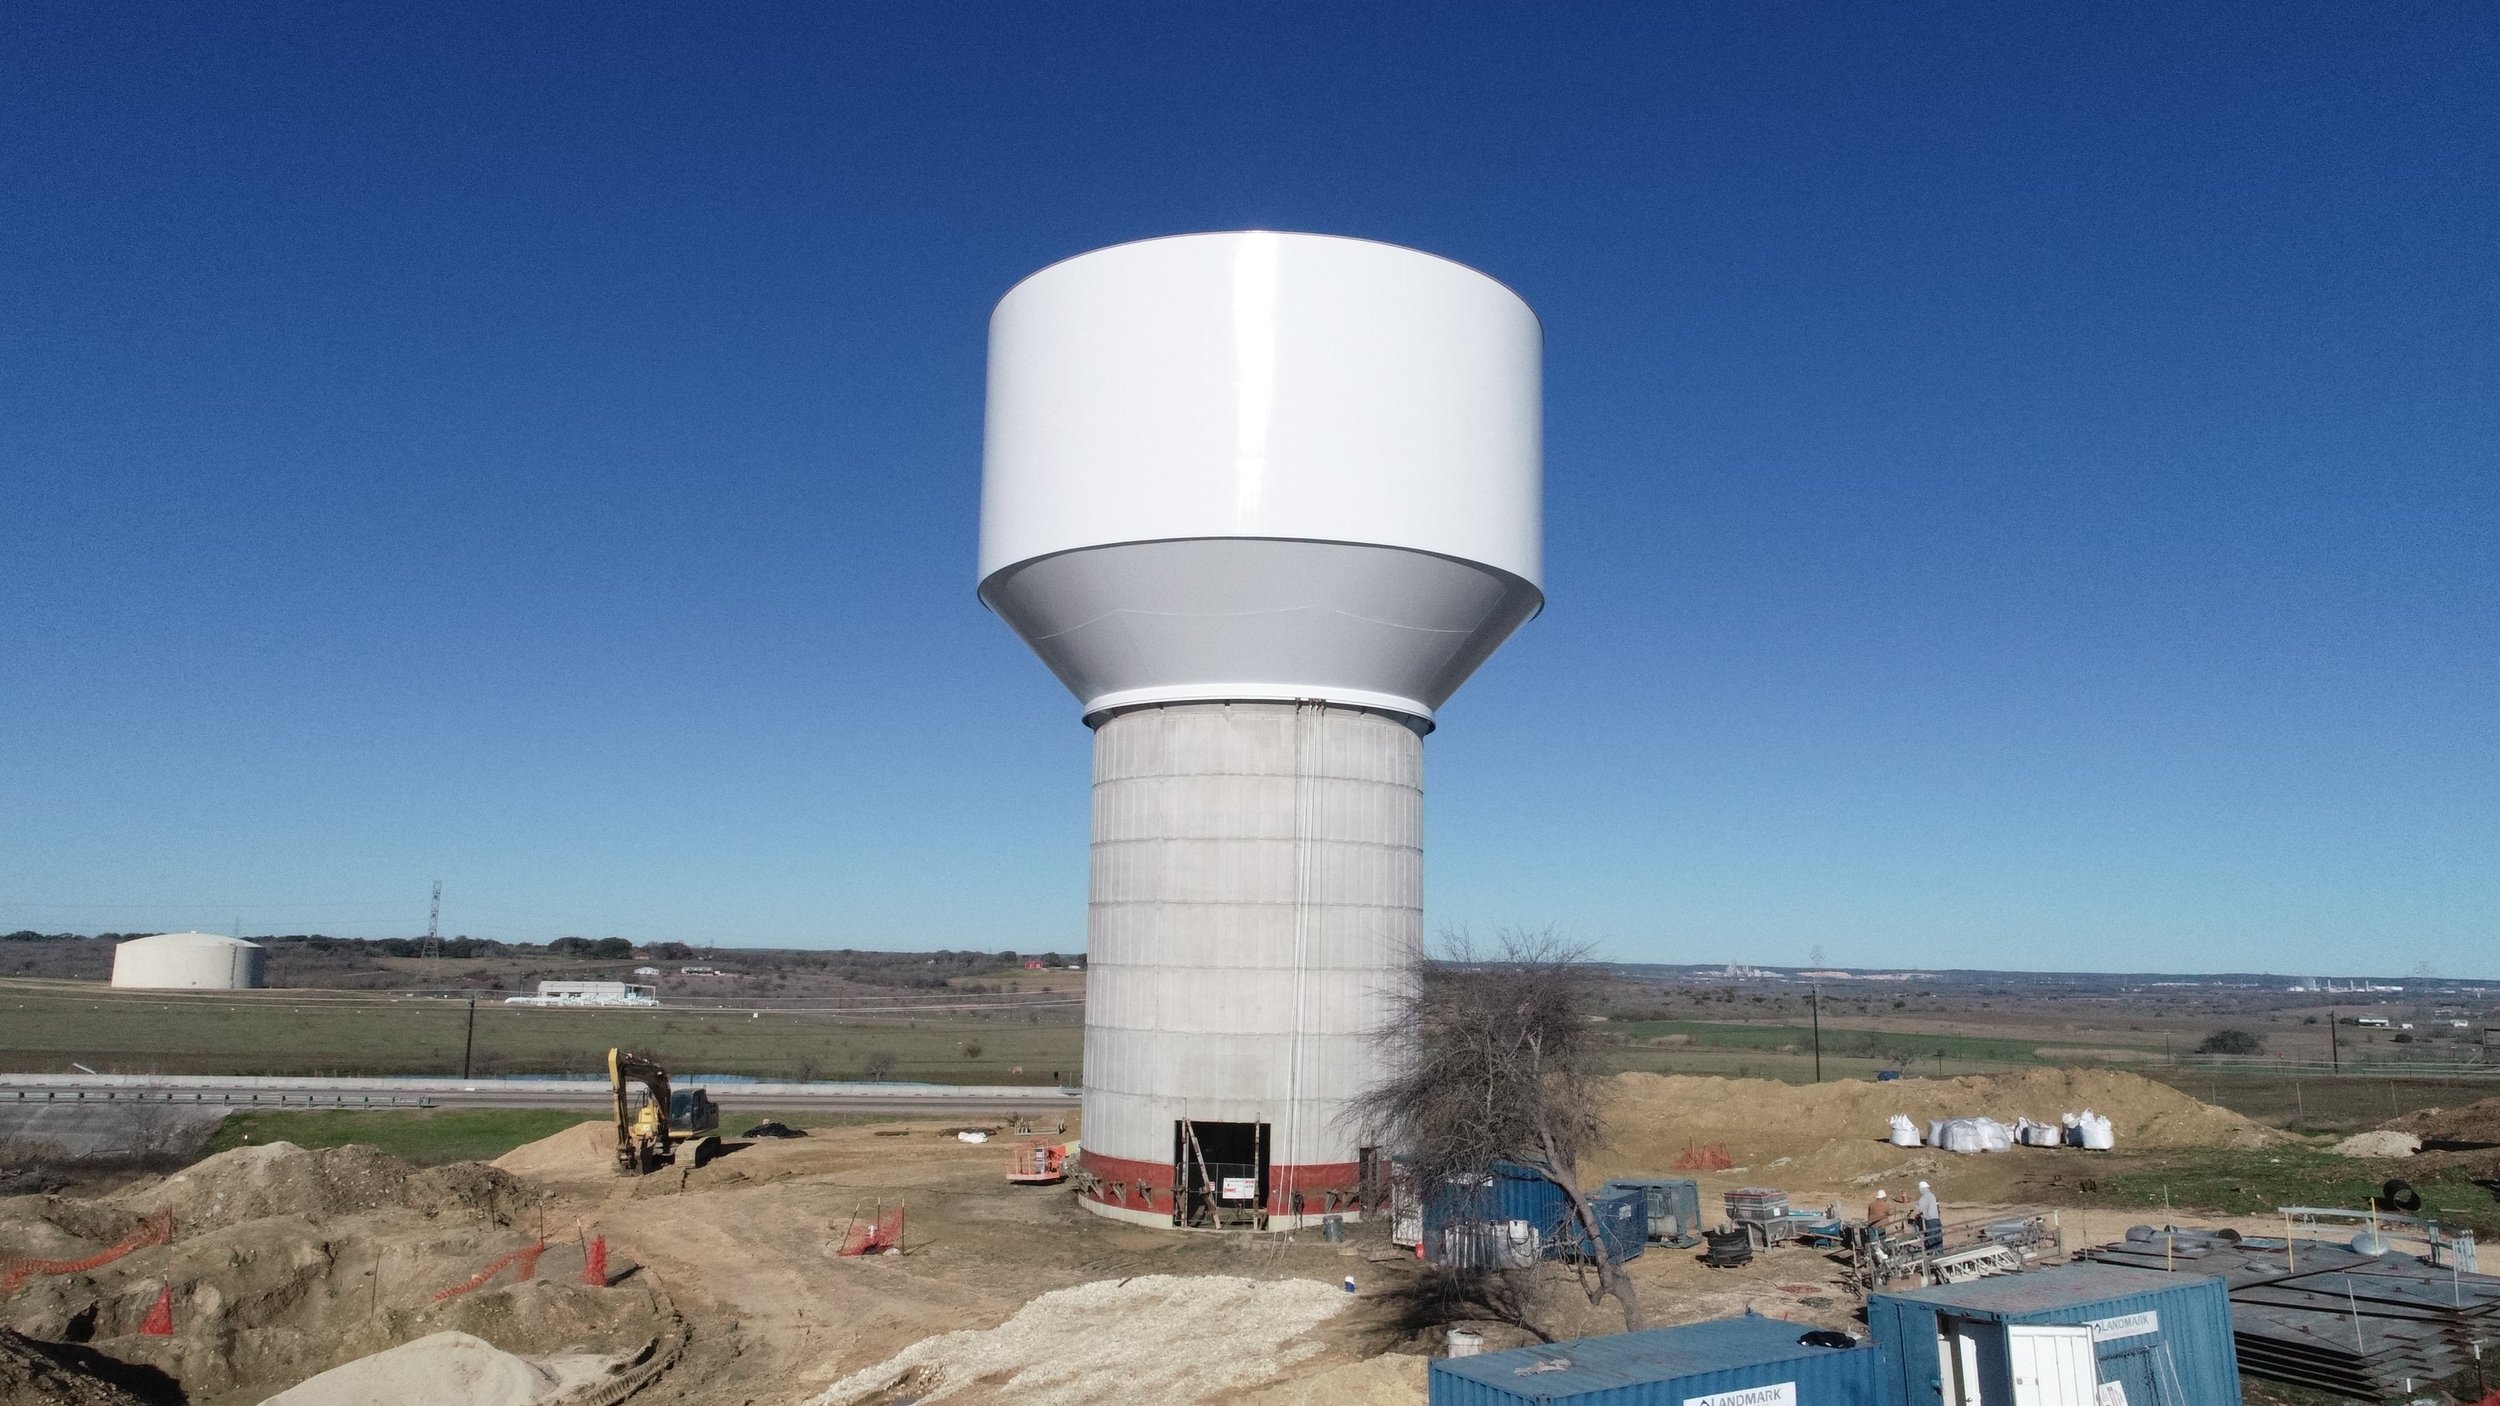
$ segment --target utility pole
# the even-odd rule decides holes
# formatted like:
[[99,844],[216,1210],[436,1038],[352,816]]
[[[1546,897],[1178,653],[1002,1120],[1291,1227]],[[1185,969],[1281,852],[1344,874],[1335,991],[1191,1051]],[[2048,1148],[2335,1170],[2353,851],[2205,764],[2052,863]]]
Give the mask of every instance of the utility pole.
[[441,954],[439,935],[439,919],[442,884],[439,879],[433,882],[432,899],[428,929],[421,947],[421,956],[429,958],[439,958]]
[[2334,1007],[2330,1006],[2329,1014],[2331,1071],[2340,1073],[2340,1043],[2337,1028],[2337,1013]]
[[464,1044],[461,1078],[465,1083],[471,1076],[471,1068],[474,1039],[476,1001],[473,995],[468,1001],[466,1034]]
[[1819,985],[1810,988],[1810,1006],[1813,1017],[1813,1034],[1815,1081],[1819,1084],[1822,1080],[1822,1055],[1820,1037]]

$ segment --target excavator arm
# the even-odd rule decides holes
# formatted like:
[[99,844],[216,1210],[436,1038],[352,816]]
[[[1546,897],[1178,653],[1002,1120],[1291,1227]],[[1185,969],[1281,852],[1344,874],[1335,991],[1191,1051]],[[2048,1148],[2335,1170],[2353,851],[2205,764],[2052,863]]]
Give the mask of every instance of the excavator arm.
[[[615,1120],[615,1156],[620,1171],[640,1175],[674,1159],[668,1124],[671,1094],[668,1072],[647,1057],[613,1048],[607,1053]],[[647,1095],[639,1109],[632,1105],[630,1084],[641,1084]]]

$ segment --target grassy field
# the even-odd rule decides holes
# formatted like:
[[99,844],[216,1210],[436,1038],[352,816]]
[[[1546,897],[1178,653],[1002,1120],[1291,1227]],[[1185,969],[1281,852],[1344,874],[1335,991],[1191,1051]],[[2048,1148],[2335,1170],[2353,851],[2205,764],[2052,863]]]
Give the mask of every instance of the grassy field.
[[468,1160],[490,1160],[510,1150],[596,1116],[581,1110],[529,1109],[460,1109],[427,1111],[373,1111],[239,1112],[226,1116],[205,1147],[204,1156],[241,1146],[282,1141],[310,1148],[336,1147],[353,1143],[374,1147],[421,1166]]
[[[327,1110],[284,1112],[240,1112],[229,1115],[217,1128],[201,1155],[210,1155],[240,1146],[283,1141],[310,1148],[334,1147],[355,1143],[376,1148],[419,1166],[470,1160],[490,1160],[522,1145],[601,1116],[596,1110],[532,1109],[449,1109],[426,1111]],[[768,1108],[723,1103],[723,1131],[731,1136],[767,1118],[795,1127],[814,1128],[882,1121],[874,1115],[778,1112]]]
[[[1075,1081],[1083,1041],[1076,1009],[851,1014],[655,1009],[566,1010],[480,1002],[475,1009],[474,1075],[597,1072],[611,1045],[646,1051],[675,1071],[798,1080],[882,1077],[950,1083],[1049,1084]],[[466,1001],[423,996],[301,991],[190,993],[120,991],[92,984],[0,981],[0,1068],[24,1072],[67,1072],[74,1061],[107,1073],[305,1075],[459,1074],[470,1012]]]
[[2500,1232],[2500,1203],[2459,1168],[2403,1170],[2399,1163],[2341,1157],[2316,1146],[2282,1146],[2257,1150],[2206,1149],[2150,1156],[2125,1170],[2100,1177],[2091,1204],[2160,1211],[2164,1207],[2239,1215],[2263,1215],[2285,1205],[2364,1207],[2380,1190],[2385,1179],[2399,1171],[2423,1195],[2424,1215],[2438,1218],[2445,1226],[2470,1228],[2483,1238]]
[[[1810,1026],[1683,1020],[1615,1021],[1604,1028],[1618,1041],[1605,1048],[1604,1061],[1610,1069],[1807,1082],[1815,1078],[1814,1033]],[[2058,1061],[2059,1044],[2005,1037],[1827,1027],[1823,1030],[1821,1068],[1824,1079],[1870,1078],[1887,1069],[1929,1078],[2006,1072]],[[2072,1063],[2096,1062],[2107,1041],[2074,1048]]]
[[[1827,1067],[1836,1057],[1924,1072],[1937,1061],[2014,1065],[2050,1062],[2061,1043],[2009,1037],[1988,1037],[1825,1026],[1820,1042]],[[1815,1032],[1807,1025],[1737,1023],[1687,1020],[1651,1020],[1614,1023],[1610,1031],[1644,1043],[1680,1039],[1693,1045],[1812,1054]]]
[[2500,1070],[2481,1075],[2375,1077],[2356,1073],[2329,1077],[2283,1075],[2278,1073],[2147,1067],[2143,1072],[2203,1101],[2231,1109],[2258,1121],[2306,1132],[2350,1132],[2374,1127],[2400,1114],[2430,1107],[2456,1107],[2500,1094]]

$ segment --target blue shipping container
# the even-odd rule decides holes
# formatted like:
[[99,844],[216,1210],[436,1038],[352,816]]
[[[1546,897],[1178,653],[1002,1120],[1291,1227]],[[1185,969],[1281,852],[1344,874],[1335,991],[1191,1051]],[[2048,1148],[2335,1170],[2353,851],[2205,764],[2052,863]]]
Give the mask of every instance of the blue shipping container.
[[1520,1403],[1568,1403],[1572,1406],[1880,1406],[1880,1354],[1870,1345],[1833,1349],[1805,1345],[1801,1324],[1750,1316],[1433,1361],[1428,1378],[1428,1406],[1516,1406]]
[[[1433,1262],[1491,1268],[1504,1263],[1506,1253],[1546,1259],[1558,1254],[1585,1255],[1587,1240],[1561,1188],[1528,1166],[1497,1161],[1486,1178],[1451,1178],[1425,1206],[1422,1226],[1425,1257]],[[1623,1193],[1594,1203],[1606,1245],[1619,1261],[1639,1256],[1646,1244],[1646,1201],[1636,1193]],[[1532,1238],[1516,1243],[1503,1234],[1512,1223],[1525,1224]]]
[[1703,1232],[1697,1181],[1689,1179],[1618,1178],[1605,1183],[1605,1190],[1641,1189],[1648,1200],[1648,1237],[1656,1242],[1698,1238]]
[[[1589,1211],[1598,1224],[1599,1236],[1609,1256],[1619,1263],[1641,1256],[1648,1242],[1648,1193],[1638,1188],[1603,1190],[1590,1196]],[[1557,1239],[1560,1253],[1575,1258],[1590,1259],[1588,1234],[1575,1216],[1570,1216],[1565,1202],[1565,1222]]]
[[1980,1401],[2014,1401],[2013,1365],[2020,1346],[2006,1332],[2007,1327],[2087,1327],[2098,1383],[2117,1383],[2127,1406],[2238,1406],[2242,1398],[2226,1285],[2218,1278],[2091,1264],[2078,1264],[1901,1293],[1878,1293],[1868,1301],[1868,1328],[1881,1347],[1890,1398],[1904,1406],[1930,1406],[1972,1399],[1966,1392],[1947,1397],[1947,1375],[1976,1384]]

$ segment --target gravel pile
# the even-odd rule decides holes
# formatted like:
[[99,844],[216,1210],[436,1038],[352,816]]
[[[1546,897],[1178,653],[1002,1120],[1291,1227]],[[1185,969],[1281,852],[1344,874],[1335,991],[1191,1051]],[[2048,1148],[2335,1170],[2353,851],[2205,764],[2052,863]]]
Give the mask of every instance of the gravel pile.
[[2420,1150],[2423,1139],[2413,1133],[2387,1130],[2376,1130],[2353,1135],[2335,1144],[2330,1150],[2336,1155],[2354,1158],[2395,1158],[2411,1156]]
[[1268,1382],[1292,1365],[1324,1350],[1320,1344],[1296,1340],[1352,1302],[1340,1286],[1308,1280],[1159,1275],[1085,1284],[1041,1295],[996,1328],[949,1333],[922,1341],[882,1363],[846,1377],[815,1397],[806,1406],[853,1406],[905,1396],[919,1403],[939,1403],[979,1385],[986,1397],[1025,1406],[1087,1406],[1106,1401],[1200,1403]]
[[538,1361],[508,1353],[477,1337],[462,1332],[441,1332],[335,1367],[266,1400],[262,1406],[527,1406],[559,1396],[605,1371],[607,1359],[581,1356]]

